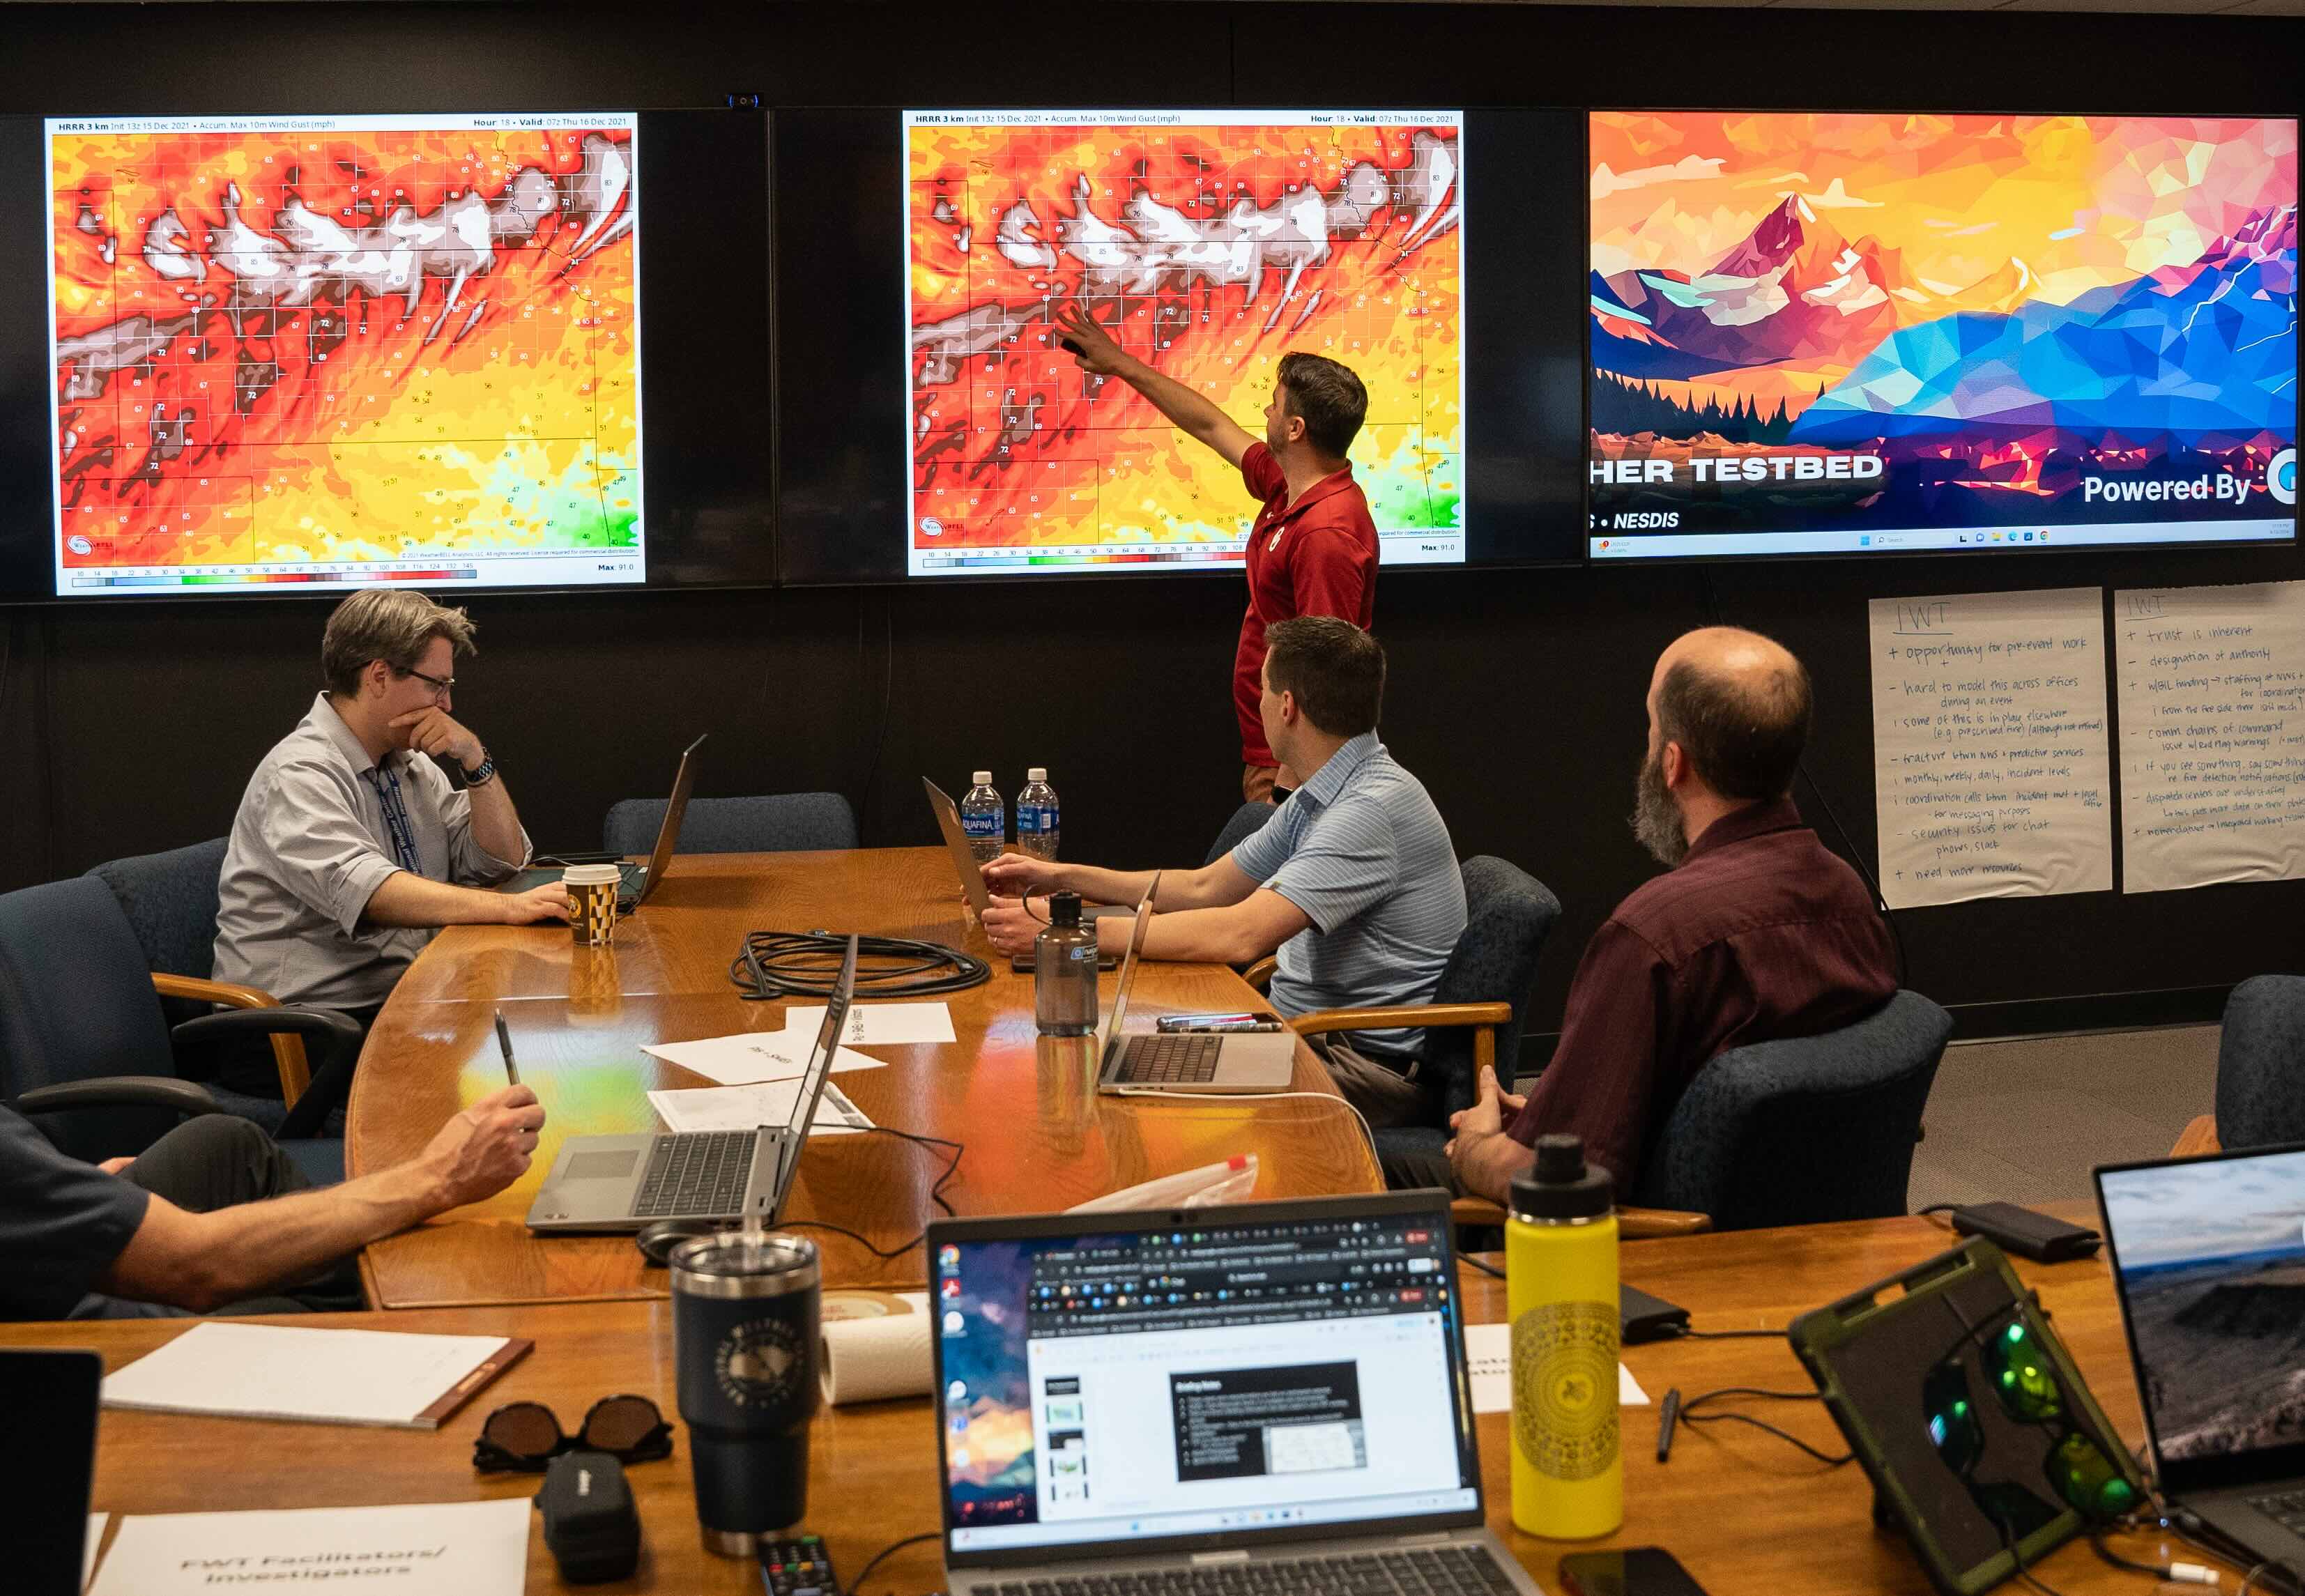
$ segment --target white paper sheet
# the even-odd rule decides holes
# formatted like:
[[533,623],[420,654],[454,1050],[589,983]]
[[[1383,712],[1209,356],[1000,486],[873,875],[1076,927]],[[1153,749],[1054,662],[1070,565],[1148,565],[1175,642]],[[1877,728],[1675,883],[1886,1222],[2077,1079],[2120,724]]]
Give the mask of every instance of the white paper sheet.
[[[756,1129],[760,1125],[788,1125],[797,1103],[802,1082],[796,1080],[736,1086],[650,1091],[650,1101],[669,1131],[685,1133]],[[847,1134],[871,1129],[873,1124],[837,1086],[828,1082],[812,1128],[812,1135]]]
[[1972,899],[2110,890],[2113,885],[2104,623],[2100,589],[2074,589],[1873,600],[1868,606],[1881,889],[1892,908],[1944,904]]
[[[852,1004],[841,1041],[849,1046],[900,1045],[950,1043],[957,1040],[948,1004],[940,1000]],[[787,1031],[813,1039],[823,1023],[827,1006],[795,1006],[787,1009]]]
[[524,1588],[532,1505],[523,1494],[499,1500],[375,1507],[339,1507],[125,1516],[94,1588],[94,1596],[212,1596],[220,1589],[377,1585],[407,1596],[520,1596]]
[[2305,582],[2119,591],[2114,594],[2122,775],[2123,891],[2135,893],[2185,888],[2222,882],[2291,879],[2305,876]]
[[106,1513],[92,1513],[88,1515],[88,1524],[83,1553],[82,1589],[86,1588],[94,1570],[97,1557],[109,1515]]
[[208,1320],[195,1325],[159,1348],[104,1379],[105,1406],[359,1424],[406,1426],[508,1344],[506,1337],[282,1327]]
[[[795,1079],[804,1076],[821,1021],[821,1014],[817,1024],[804,1033],[795,1029],[775,1032],[753,1032],[692,1041],[651,1045],[642,1050],[727,1086]],[[885,1067],[885,1061],[843,1048],[837,1048],[831,1067],[833,1071]]]
[[[1510,1324],[1496,1323],[1466,1326],[1466,1344],[1474,1410],[1476,1413],[1510,1411],[1511,1405]],[[1619,1363],[1619,1400],[1620,1407],[1647,1405],[1650,1400],[1628,1369]]]

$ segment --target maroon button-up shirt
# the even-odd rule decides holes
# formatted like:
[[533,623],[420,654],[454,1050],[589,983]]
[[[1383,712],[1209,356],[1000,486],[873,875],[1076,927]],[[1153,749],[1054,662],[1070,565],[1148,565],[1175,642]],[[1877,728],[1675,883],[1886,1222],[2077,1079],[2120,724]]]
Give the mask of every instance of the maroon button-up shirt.
[[1630,894],[1589,942],[1570,988],[1560,1046],[1508,1133],[1526,1145],[1541,1133],[1578,1133],[1590,1158],[1615,1174],[1619,1201],[1629,1201],[1655,1137],[1697,1071],[1718,1054],[1749,1043],[1822,1033],[1853,1023],[1877,1009],[1897,988],[1890,935],[1872,897],[1850,866],[1824,847],[1789,798],[1739,810],[1715,821],[1697,838],[1680,866]]
[[1265,443],[1253,442],[1240,463],[1246,486],[1263,504],[1247,542],[1245,559],[1250,595],[1237,648],[1234,690],[1245,765],[1272,766],[1278,761],[1265,743],[1260,711],[1266,627],[1305,614],[1337,615],[1367,630],[1373,624],[1374,587],[1381,545],[1363,493],[1348,467],[1309,487],[1292,504],[1283,471]]

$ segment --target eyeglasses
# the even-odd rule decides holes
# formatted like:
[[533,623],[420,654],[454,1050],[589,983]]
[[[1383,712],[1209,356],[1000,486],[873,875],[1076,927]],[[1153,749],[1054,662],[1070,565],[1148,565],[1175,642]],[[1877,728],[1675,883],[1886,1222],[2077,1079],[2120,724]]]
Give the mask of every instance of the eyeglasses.
[[639,1396],[621,1395],[602,1398],[589,1410],[577,1437],[566,1436],[552,1409],[535,1402],[516,1402],[498,1408],[489,1416],[475,1443],[474,1467],[484,1472],[543,1473],[552,1457],[578,1449],[605,1453],[626,1464],[657,1460],[671,1455],[670,1428],[653,1402]]
[[401,672],[404,675],[415,678],[427,683],[432,690],[436,699],[448,695],[456,684],[455,677],[438,677],[421,671],[410,669]]

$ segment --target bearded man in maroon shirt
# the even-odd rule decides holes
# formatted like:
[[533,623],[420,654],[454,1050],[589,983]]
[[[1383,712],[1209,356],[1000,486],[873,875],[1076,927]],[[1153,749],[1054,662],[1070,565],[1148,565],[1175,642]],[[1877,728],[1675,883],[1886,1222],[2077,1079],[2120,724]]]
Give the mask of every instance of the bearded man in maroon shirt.
[[1267,627],[1298,615],[1334,615],[1369,632],[1373,627],[1374,581],[1379,562],[1379,535],[1345,454],[1366,416],[1366,389],[1352,369],[1325,357],[1297,352],[1281,356],[1262,441],[1236,423],[1204,395],[1125,352],[1080,302],[1060,306],[1053,319],[1082,369],[1129,384],[1172,423],[1240,470],[1247,491],[1263,504],[1245,548],[1249,598],[1235,653],[1234,700],[1242,747],[1244,800],[1278,799],[1310,773],[1287,771],[1266,743],[1260,710]]
[[1682,635],[1658,659],[1647,696],[1648,735],[1632,827],[1667,871],[1629,895],[1588,943],[1568,997],[1561,1036],[1552,1060],[1525,1099],[1504,1091],[1492,1071],[1483,1071],[1477,1104],[1454,1116],[1445,1161],[1432,1152],[1388,1157],[1387,1179],[1397,1185],[1439,1184],[1504,1202],[1513,1176],[1533,1166],[1532,1142],[1540,1133],[1581,1135],[1589,1159],[1612,1170],[1620,1194],[1633,1193],[1655,1137],[1692,1079],[1716,1055],[1750,1043],[1832,1031],[1874,1013],[1898,985],[1888,930],[1868,888],[1804,823],[1789,794],[1813,716],[1810,679],[1799,660],[1771,639],[1734,628],[1708,628]]

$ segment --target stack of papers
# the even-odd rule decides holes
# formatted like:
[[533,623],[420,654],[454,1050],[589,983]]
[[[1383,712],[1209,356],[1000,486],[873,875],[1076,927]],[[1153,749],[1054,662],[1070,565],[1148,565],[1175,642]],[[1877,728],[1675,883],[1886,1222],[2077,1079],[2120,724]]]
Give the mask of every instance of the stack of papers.
[[124,1517],[98,1577],[93,1596],[211,1596],[219,1589],[237,1586],[305,1588],[327,1583],[362,1590],[373,1585],[409,1596],[519,1596],[525,1583],[532,1506],[524,1495],[506,1499],[407,1506],[180,1514]]
[[[649,1092],[650,1102],[670,1132],[682,1133],[752,1130],[760,1126],[788,1126],[792,1122],[802,1084],[797,1079],[753,1084]],[[828,1082],[810,1132],[814,1136],[855,1133],[873,1128],[873,1123],[838,1087]]]
[[[804,1074],[824,1022],[826,1006],[790,1006],[786,1011],[786,1029],[650,1046],[642,1049],[652,1056],[729,1086],[797,1079]],[[948,1006],[940,1000],[853,1006],[831,1067],[835,1072],[882,1066],[886,1061],[853,1051],[856,1046],[903,1046],[952,1042],[956,1038]]]

